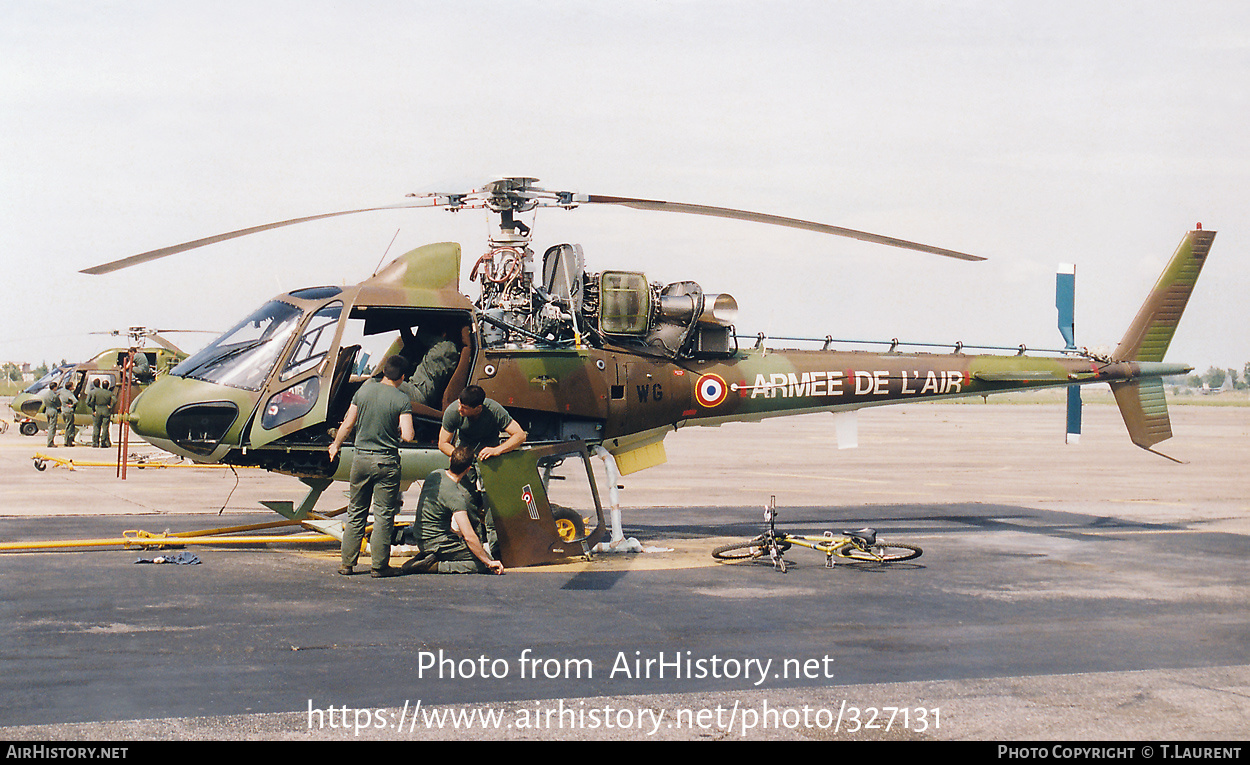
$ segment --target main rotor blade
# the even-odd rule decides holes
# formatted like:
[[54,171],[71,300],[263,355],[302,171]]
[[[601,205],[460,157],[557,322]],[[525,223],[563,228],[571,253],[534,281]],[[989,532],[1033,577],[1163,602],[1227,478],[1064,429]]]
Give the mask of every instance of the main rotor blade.
[[172,352],[179,354],[185,353],[181,348],[162,336],[156,331],[151,331],[148,335],[152,340],[164,348]]
[[80,273],[95,275],[104,274],[178,253],[252,234],[290,225],[339,216],[373,211],[427,207],[435,206],[443,202],[437,196],[399,204],[334,212],[293,219],[251,227],[150,251],[93,267],[81,270]]
[[576,199],[580,202],[611,204],[646,210],[667,211],[733,219],[763,223],[847,237],[859,240],[970,261],[984,261],[983,257],[886,236],[836,226],[769,214],[709,206],[672,202],[597,195],[585,195]]

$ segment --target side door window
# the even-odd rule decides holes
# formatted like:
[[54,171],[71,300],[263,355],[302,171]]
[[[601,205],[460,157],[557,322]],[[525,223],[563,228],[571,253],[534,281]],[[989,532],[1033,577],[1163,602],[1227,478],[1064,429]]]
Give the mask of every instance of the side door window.
[[310,320],[290,355],[287,363],[280,375],[280,380],[285,381],[321,364],[332,347],[336,329],[343,307],[342,302],[336,301],[320,308]]
[[318,423],[323,422],[327,409],[326,385],[322,378],[333,373],[333,364],[326,362],[336,346],[339,322],[343,311],[343,301],[336,300],[321,307],[304,322],[302,330],[294,342],[276,379],[271,380],[264,390],[257,419],[251,430],[249,440],[255,448]]
[[80,404],[89,412],[91,408],[86,406],[85,398],[93,389],[97,381],[108,384],[110,390],[116,387],[116,382],[112,373],[104,372],[88,372],[83,389],[83,393],[79,396]]

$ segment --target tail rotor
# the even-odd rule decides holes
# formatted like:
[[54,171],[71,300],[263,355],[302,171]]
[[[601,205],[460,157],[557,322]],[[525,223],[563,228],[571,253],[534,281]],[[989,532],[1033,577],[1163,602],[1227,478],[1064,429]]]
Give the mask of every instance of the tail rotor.
[[[1058,314],[1058,328],[1065,341],[1065,351],[1075,352],[1079,350],[1075,344],[1074,327],[1075,264],[1059,264],[1056,276],[1056,306]],[[1065,442],[1069,444],[1079,443],[1081,429],[1081,394],[1079,385],[1070,385],[1067,389],[1067,422]]]

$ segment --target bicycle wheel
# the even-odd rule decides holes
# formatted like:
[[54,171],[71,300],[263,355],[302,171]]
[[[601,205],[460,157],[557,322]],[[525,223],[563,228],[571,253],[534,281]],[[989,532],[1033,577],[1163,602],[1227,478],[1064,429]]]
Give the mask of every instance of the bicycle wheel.
[[748,541],[731,543],[714,548],[711,554],[713,558],[721,560],[737,560],[760,557],[767,550],[767,541],[761,537]]
[[[719,546],[712,551],[712,557],[721,560],[739,560],[751,558],[758,558],[766,554],[769,546],[769,539],[765,534],[748,541],[737,542]],[[783,539],[778,542],[779,551],[785,552],[791,546],[790,542]]]
[[899,543],[891,544],[877,544],[864,551],[852,546],[842,550],[837,554],[841,557],[857,561],[872,562],[895,562],[913,559],[921,556],[923,551],[920,547],[912,545]]

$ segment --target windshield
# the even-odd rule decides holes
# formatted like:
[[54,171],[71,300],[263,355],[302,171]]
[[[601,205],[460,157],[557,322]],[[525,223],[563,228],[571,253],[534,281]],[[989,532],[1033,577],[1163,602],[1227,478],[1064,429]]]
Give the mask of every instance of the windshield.
[[249,390],[260,390],[276,360],[299,321],[301,314],[299,309],[282,301],[272,300],[203,349],[174,368],[172,374]]
[[38,380],[31,384],[24,392],[28,394],[32,394],[37,393],[47,387],[53,379],[59,380],[61,375],[67,370],[71,368],[71,365],[65,365],[56,367]]

